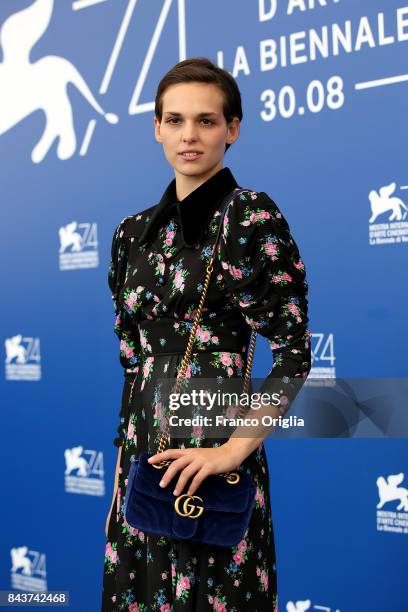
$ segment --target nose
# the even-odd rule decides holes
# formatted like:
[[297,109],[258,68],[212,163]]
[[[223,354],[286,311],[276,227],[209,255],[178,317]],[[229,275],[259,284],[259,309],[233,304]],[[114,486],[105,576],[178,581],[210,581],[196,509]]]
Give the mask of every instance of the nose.
[[182,138],[182,140],[188,142],[195,141],[196,139],[196,129],[193,121],[190,122],[186,121],[183,131]]

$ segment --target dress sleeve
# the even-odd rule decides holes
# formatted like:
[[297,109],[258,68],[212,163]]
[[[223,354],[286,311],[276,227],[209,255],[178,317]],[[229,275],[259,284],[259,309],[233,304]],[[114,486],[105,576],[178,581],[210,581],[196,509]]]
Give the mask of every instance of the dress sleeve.
[[245,190],[229,204],[225,217],[217,252],[225,282],[233,302],[242,314],[250,328],[266,338],[273,355],[273,364],[268,375],[262,384],[259,393],[280,393],[279,411],[282,416],[286,413],[307,377],[311,368],[310,331],[308,327],[308,286],[305,267],[287,222],[275,202],[264,192]]
[[131,315],[126,309],[126,303],[122,307],[119,301],[119,293],[126,277],[130,237],[125,236],[124,227],[128,216],[117,225],[113,234],[111,250],[111,256],[108,274],[108,282],[112,295],[115,316],[114,323],[114,331],[120,340],[119,353],[119,359],[124,371],[124,384],[122,392],[121,406],[119,414],[119,424],[117,428],[117,437],[112,441],[117,448],[123,444],[128,425],[129,413],[128,406],[131,389],[139,368],[140,352],[140,344],[138,328]]

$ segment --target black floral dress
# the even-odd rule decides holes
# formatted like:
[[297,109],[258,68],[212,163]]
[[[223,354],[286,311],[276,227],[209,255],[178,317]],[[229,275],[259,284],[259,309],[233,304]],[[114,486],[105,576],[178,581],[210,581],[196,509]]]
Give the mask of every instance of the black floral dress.
[[[231,377],[243,377],[251,330],[255,330],[268,339],[273,355],[273,365],[260,390],[270,393],[288,389],[286,406],[282,402],[281,414],[286,413],[292,399],[289,382],[292,377],[305,380],[310,370],[310,335],[307,312],[307,285],[305,267],[286,221],[275,202],[265,193],[239,188],[229,168],[222,168],[180,202],[176,198],[175,179],[168,185],[159,203],[120,222],[113,235],[109,281],[115,308],[115,331],[120,340],[120,361],[125,371],[118,435],[113,444],[122,447],[118,489],[108,529],[103,576],[102,610],[156,611],[237,612],[250,609],[254,612],[277,610],[277,584],[274,540],[267,459],[263,443],[241,465],[250,470],[256,484],[256,498],[249,525],[244,537],[235,547],[226,548],[194,544],[142,532],[127,523],[122,512],[131,461],[143,451],[156,452],[159,438],[168,414],[159,381],[166,377],[176,378],[203,287],[202,283],[217,230],[221,201],[232,191],[212,275],[186,376],[213,379],[221,386]],[[177,448],[220,445],[218,440],[203,437],[201,427],[193,427],[190,438],[172,440],[171,446]]]

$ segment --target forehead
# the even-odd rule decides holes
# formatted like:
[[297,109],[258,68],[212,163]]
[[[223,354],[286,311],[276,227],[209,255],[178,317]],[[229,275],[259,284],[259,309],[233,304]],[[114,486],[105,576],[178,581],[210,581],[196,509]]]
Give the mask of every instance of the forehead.
[[179,83],[169,86],[165,91],[162,98],[163,112],[174,112],[190,114],[208,112],[223,113],[223,94],[219,87],[213,83],[208,83],[192,82],[190,83]]

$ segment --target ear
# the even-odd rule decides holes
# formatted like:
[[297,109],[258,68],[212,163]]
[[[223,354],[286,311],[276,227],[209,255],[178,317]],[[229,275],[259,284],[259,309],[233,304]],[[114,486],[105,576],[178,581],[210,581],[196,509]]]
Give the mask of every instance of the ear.
[[160,144],[162,141],[160,133],[160,122],[156,116],[155,114],[153,118],[154,122],[155,138]]
[[228,124],[228,133],[226,141],[226,144],[231,144],[237,140],[239,136],[240,130],[240,121],[238,117],[233,117],[231,121]]

